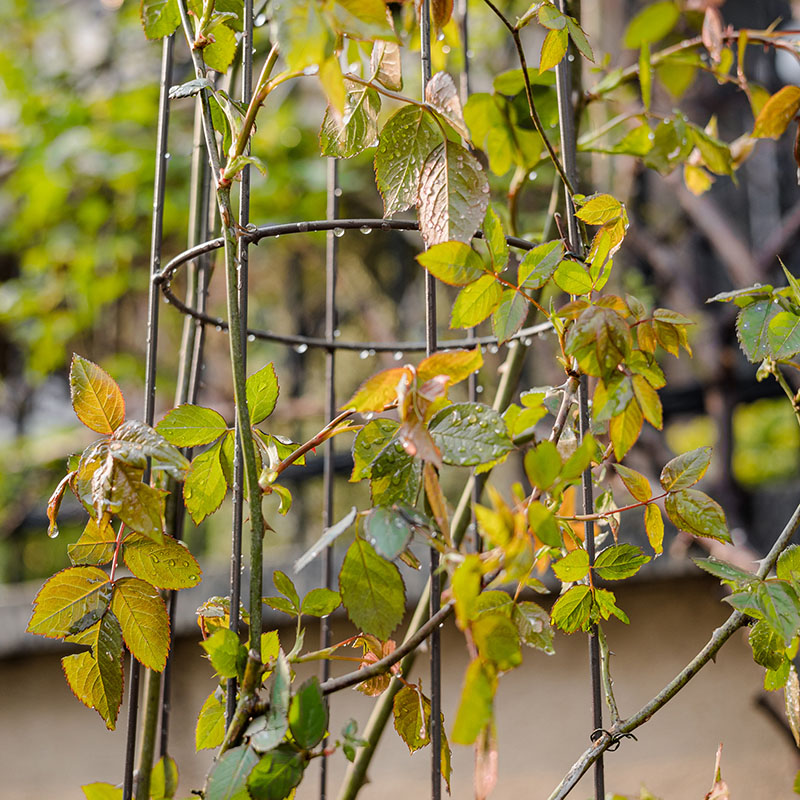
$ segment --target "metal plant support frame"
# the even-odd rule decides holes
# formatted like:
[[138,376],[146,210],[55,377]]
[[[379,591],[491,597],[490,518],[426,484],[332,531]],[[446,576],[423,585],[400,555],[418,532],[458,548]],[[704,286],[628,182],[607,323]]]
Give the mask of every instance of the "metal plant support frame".
[[[207,239],[214,206],[210,171],[198,149],[202,147],[202,130],[195,125],[192,211],[188,247],[162,267],[161,254],[169,127],[169,91],[172,81],[174,34],[163,41],[153,205],[148,312],[144,422],[154,424],[160,294],[185,317],[176,403],[195,402],[198,393],[206,325],[240,337],[245,354],[248,340],[267,340],[286,345],[325,349],[325,414],[331,420],[337,411],[334,384],[337,351],[432,353],[439,349],[497,344],[494,336],[476,336],[473,328],[465,338],[437,340],[435,281],[425,272],[426,341],[361,342],[336,339],[336,292],[339,230],[418,231],[417,222],[404,220],[339,218],[339,160],[327,159],[327,219],[257,226],[250,224],[250,166],[244,167],[240,189],[239,226],[245,233],[239,237],[237,295],[242,321],[241,330],[229,332],[227,322],[206,312],[209,271],[208,255],[223,246],[222,238]],[[284,334],[251,328],[247,324],[249,247],[273,236],[326,232],[325,336],[321,338]],[[238,612],[241,594],[243,487],[241,440],[237,430],[234,462],[232,535],[230,575],[231,629],[238,632]],[[431,800],[441,799],[441,648],[438,624],[431,630]],[[136,745],[140,719],[140,664],[131,656],[128,689],[127,741],[123,781],[123,800],[141,796],[135,780]],[[253,1],[244,0],[244,23],[242,36],[241,99],[246,104],[251,97],[253,73]],[[155,676],[156,715],[160,712],[160,755],[168,753],[171,649],[163,677],[148,672],[148,679]],[[323,528],[334,524],[334,439],[326,440],[323,452]],[[423,95],[431,74],[430,0],[423,0],[421,19],[421,60]],[[441,590],[437,551],[431,549],[429,616],[441,616]],[[465,54],[465,67],[460,79],[462,102],[469,94],[467,47],[467,0],[459,0],[457,10]],[[596,635],[592,637],[592,690],[594,727],[603,731],[599,673],[595,667]],[[552,329],[549,322],[524,328],[512,337],[521,351],[529,338]],[[185,299],[181,300],[171,290],[170,281],[183,266],[190,271]],[[574,175],[574,133],[562,130],[562,146],[567,168]],[[323,585],[332,589],[334,579],[331,553],[326,549],[322,561]],[[229,723],[236,703],[236,680],[229,679],[226,696],[226,718]],[[171,516],[172,532],[177,539],[182,536],[184,515],[178,501]],[[319,800],[328,798],[326,758],[321,759]],[[567,88],[559,91],[561,118],[572,117]],[[507,244],[523,252],[533,248],[532,243],[509,235]],[[331,644],[328,620],[322,620],[320,636],[323,649]],[[568,85],[568,67],[565,59],[556,74],[561,88]],[[576,250],[579,240],[573,215],[569,214],[571,246]],[[584,483],[585,513],[591,513],[591,479]],[[472,482],[469,497],[477,501],[483,485],[482,477]],[[597,762],[596,799],[602,795],[602,757]],[[468,389],[471,402],[477,399],[477,382],[471,377]],[[167,601],[171,619],[175,613],[176,593],[171,591]],[[593,557],[592,523],[587,523],[587,544]],[[329,663],[322,661],[321,681],[330,679]],[[138,757],[152,763],[153,744]],[[585,423],[585,387],[581,394],[581,423]]]

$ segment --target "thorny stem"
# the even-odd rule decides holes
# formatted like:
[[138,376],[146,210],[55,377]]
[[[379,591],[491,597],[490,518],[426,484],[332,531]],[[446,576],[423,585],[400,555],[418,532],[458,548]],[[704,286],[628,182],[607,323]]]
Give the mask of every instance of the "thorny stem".
[[[262,623],[262,571],[264,524],[254,442],[246,396],[246,380],[242,337],[235,334],[242,329],[237,290],[237,235],[230,197],[230,185],[218,184],[216,190],[224,244],[230,355],[236,414],[241,440],[248,494],[251,533],[250,572],[250,658],[260,664],[260,638]],[[204,132],[212,175],[220,176],[220,167],[207,93],[205,89],[201,94]],[[191,30],[185,0],[177,0],[185,34],[191,45]],[[202,58],[197,51],[192,50],[191,54],[197,77],[204,77],[205,70]],[[245,685],[241,688],[244,696]]]
[[[708,662],[712,660],[723,645],[737,630],[747,623],[747,615],[735,610],[721,627],[716,629],[707,643],[677,676],[635,714],[614,724],[583,753],[550,796],[549,800],[563,800],[592,765],[611,745],[646,722],[678,693]],[[762,580],[768,576],[800,525],[800,505],[798,505],[757,572],[757,577]]]
[[552,144],[547,136],[535,106],[528,70],[527,62],[518,29],[512,25],[491,0],[484,0],[485,3],[501,21],[511,34],[518,56],[521,67],[529,113],[532,121],[546,148],[550,159],[554,166],[570,196],[574,195],[574,189]]
[[597,628],[597,634],[600,650],[601,662],[601,670],[605,699],[609,710],[612,727],[620,722],[620,717],[613,690],[613,682],[610,672],[610,657],[612,654],[610,650],[602,627],[598,623]]
[[556,515],[556,519],[561,520],[574,521],[578,522],[585,521],[585,522],[604,519],[619,513],[646,506],[667,496],[670,492],[666,491],[660,494],[643,501],[616,508],[606,512],[600,512],[591,514],[575,515]]

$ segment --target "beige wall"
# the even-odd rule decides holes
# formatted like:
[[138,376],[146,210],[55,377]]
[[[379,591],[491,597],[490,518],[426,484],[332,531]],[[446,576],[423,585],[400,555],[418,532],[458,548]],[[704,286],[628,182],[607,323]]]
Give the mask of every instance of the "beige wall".
[[[738,635],[723,648],[716,664],[710,664],[673,702],[638,732],[639,742],[627,742],[605,761],[608,791],[636,793],[642,783],[664,800],[700,800],[710,787],[716,744],[724,741],[723,772],[737,800],[793,798],[791,783],[800,765],[798,754],[782,732],[753,705],[760,688],[762,670],[753,664],[743,635]],[[99,717],[73,699],[64,681],[56,655],[0,662],[0,796],[5,800],[82,799],[79,785],[97,780],[119,781],[124,741],[124,712],[117,732],[108,733]],[[501,679],[498,700],[500,775],[494,799],[545,798],[586,744],[590,726],[585,637],[558,637],[555,657],[526,650],[523,667]],[[619,592],[621,605],[629,614],[632,625],[610,624],[606,630],[615,656],[612,665],[621,713],[632,713],[680,670],[727,614],[714,581],[694,580],[632,587]],[[200,658],[197,643],[182,641],[177,647],[173,752],[181,770],[181,797],[200,784],[209,755],[193,755],[194,720],[204,697],[213,689],[210,666]],[[373,783],[361,793],[364,800],[424,799],[428,794],[428,752],[411,755],[391,730],[379,750],[372,772]],[[444,636],[445,691],[443,708],[450,728],[467,656],[458,633],[448,628]],[[333,735],[350,715],[364,721],[373,703],[351,689],[334,698],[332,726]],[[459,746],[454,753],[453,797],[471,797],[471,751]],[[309,775],[297,799],[317,798],[317,776]],[[337,754],[332,763],[334,786],[343,769],[344,758]],[[583,800],[592,792],[586,779],[572,795]],[[428,686],[425,664],[415,671]]]

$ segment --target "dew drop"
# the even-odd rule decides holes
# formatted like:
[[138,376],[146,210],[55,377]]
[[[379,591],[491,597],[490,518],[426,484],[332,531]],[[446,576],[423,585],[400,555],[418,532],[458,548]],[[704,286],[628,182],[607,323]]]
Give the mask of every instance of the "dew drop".
[[444,33],[440,31],[437,36],[437,41],[444,41],[445,37]]
[[483,429],[487,428],[488,426],[488,421],[485,419],[481,419],[479,422],[479,427]]
[[319,70],[318,65],[310,65],[303,70],[303,74],[307,76],[311,76],[316,74]]
[[189,562],[184,560],[184,561],[181,562],[181,566],[184,568],[188,567],[189,566]]
[[367,421],[372,420],[374,416],[374,413],[372,412],[367,412],[364,416]]
[[365,349],[366,350],[362,350],[359,354],[359,357],[363,360],[367,359],[369,355],[369,351]]
[[105,653],[106,657],[111,660],[113,660],[113,655],[110,650],[106,650]]
[[299,232],[306,232],[309,230],[309,226],[307,222],[300,222],[297,227]]
[[396,361],[400,361],[403,359],[403,355],[404,355],[402,351],[396,351],[393,355],[394,360]]
[[476,414],[473,413],[468,416],[467,421],[470,424],[475,424],[478,422],[478,418]]
[[339,338],[341,335],[341,330],[337,328],[333,332],[333,337],[335,338]]
[[197,575],[193,574],[190,574],[188,577],[190,581],[196,581],[197,579]]
[[337,197],[341,197],[343,193],[343,191],[341,187],[336,187],[334,190],[334,195]]
[[268,18],[266,14],[261,13],[257,15],[254,21],[255,27],[262,27],[266,23]]
[[221,325],[217,325],[216,324],[215,329],[217,332],[221,332],[222,331],[222,327]]
[[247,338],[248,342],[255,342],[256,338],[257,337],[253,334],[249,334]]
[[48,536],[52,539],[57,538],[60,532],[58,528],[54,523],[48,529]]
[[360,232],[365,235],[367,235],[371,234],[372,230],[371,226],[365,225],[360,227]]
[[173,567],[176,565],[176,561],[173,559],[168,559],[166,563],[167,563],[168,566]]
[[163,154],[165,155],[163,156],[165,160],[169,160],[171,158],[171,154],[168,152]]
[[308,349],[308,345],[305,343],[300,343],[295,346],[294,349],[298,354],[302,354],[306,352]]
[[573,54],[569,54],[567,58],[567,59],[569,62],[573,62],[574,60],[574,56]]
[[498,347],[496,344],[493,344],[489,345],[488,349],[490,353],[495,354],[498,352]]
[[155,554],[151,554],[151,559],[153,563],[159,563],[160,559]]
[[337,227],[333,229],[333,235],[338,238],[341,238],[344,234],[344,229],[340,227]]
[[474,56],[474,51],[470,49],[466,51],[466,57],[469,58],[473,58]]
[[484,389],[484,387],[480,385],[477,385],[475,389],[476,393],[479,394],[483,393]]

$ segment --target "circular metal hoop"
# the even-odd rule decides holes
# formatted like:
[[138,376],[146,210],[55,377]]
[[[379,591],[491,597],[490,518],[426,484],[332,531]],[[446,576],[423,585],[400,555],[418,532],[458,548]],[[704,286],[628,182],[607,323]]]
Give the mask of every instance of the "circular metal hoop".
[[[344,230],[419,231],[419,224],[414,220],[355,219],[351,218],[275,224],[249,228],[241,237],[246,244],[257,244],[263,239],[274,238],[285,235]],[[425,341],[413,341],[382,343],[378,342],[332,341],[322,338],[278,333],[248,327],[248,337],[306,348],[318,348],[327,350],[364,351],[370,354],[380,352],[424,352],[427,347]],[[172,259],[158,272],[153,275],[152,281],[161,291],[167,301],[182,313],[221,330],[228,331],[228,324],[226,320],[202,312],[187,305],[172,292],[170,286],[172,279],[180,268],[200,256],[223,247],[224,241],[222,236],[202,243],[184,251]],[[481,336],[440,341],[441,349],[498,344],[497,336]],[[517,340],[540,334],[552,329],[551,323],[547,322],[519,330],[510,340]],[[535,245],[518,237],[506,237],[507,244],[523,251],[531,250]],[[475,238],[483,238],[479,231]]]

